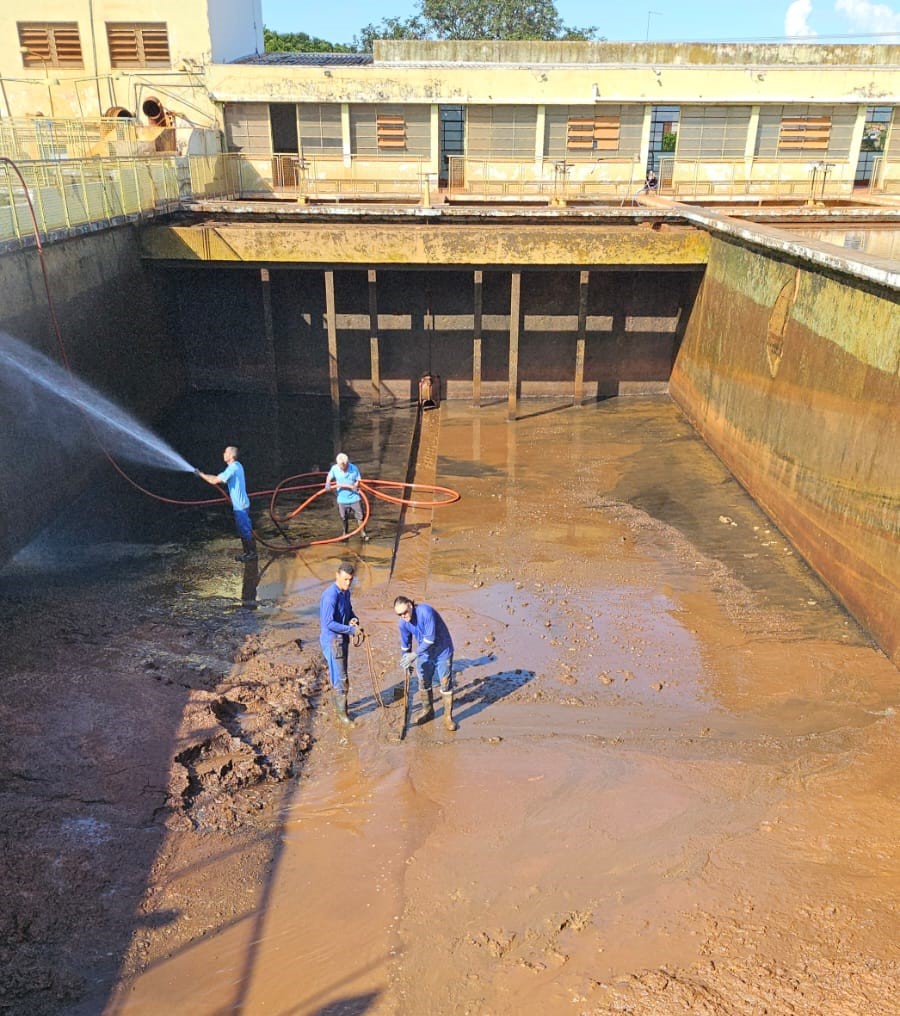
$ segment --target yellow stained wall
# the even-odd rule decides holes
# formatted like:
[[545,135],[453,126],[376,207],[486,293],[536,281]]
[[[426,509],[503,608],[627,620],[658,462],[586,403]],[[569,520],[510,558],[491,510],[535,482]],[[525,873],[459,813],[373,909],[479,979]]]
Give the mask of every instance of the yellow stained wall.
[[143,257],[155,260],[331,265],[487,266],[618,266],[627,265],[696,267],[705,263],[709,238],[703,230],[676,226],[658,228],[628,226],[512,225],[501,223],[479,225],[295,224],[254,223],[207,226],[146,226],[141,233]]
[[670,381],[670,392],[702,436],[895,663],[900,664],[900,421],[900,316],[896,291],[836,277],[714,237],[707,269]]
[[580,104],[599,102],[647,102],[655,104],[708,103],[750,104],[771,103],[884,103],[889,105],[900,98],[900,64],[890,67],[822,67],[812,66],[770,67],[753,74],[748,66],[690,66],[641,64],[512,66],[499,64],[457,65],[376,64],[359,66],[309,66],[215,65],[209,68],[208,83],[213,96],[220,102],[272,101],[417,103]]

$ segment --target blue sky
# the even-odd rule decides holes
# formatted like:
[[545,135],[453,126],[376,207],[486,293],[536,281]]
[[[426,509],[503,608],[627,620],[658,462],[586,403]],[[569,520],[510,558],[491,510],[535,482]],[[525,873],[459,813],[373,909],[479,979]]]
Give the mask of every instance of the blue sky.
[[[761,0],[749,3],[726,0],[714,4],[706,0],[645,0],[641,3],[598,3],[587,0],[556,0],[556,6],[566,24],[578,27],[596,26],[611,41],[678,41],[780,40],[786,37],[841,42],[900,42],[900,3],[882,3],[861,0]],[[291,0],[262,0],[264,25],[279,32],[301,31],[337,43],[349,43],[363,26],[390,16],[406,18],[417,10],[415,0],[341,0],[333,3],[314,3]]]

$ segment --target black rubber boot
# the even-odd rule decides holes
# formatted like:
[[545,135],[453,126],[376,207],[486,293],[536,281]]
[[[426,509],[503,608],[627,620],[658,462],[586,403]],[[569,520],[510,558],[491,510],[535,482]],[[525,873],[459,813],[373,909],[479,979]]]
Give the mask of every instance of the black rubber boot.
[[255,537],[248,539],[242,539],[243,553],[235,556],[234,560],[240,562],[245,562],[258,559]]
[[434,709],[433,690],[431,687],[422,690],[424,702],[424,710],[417,720],[417,725],[422,725],[434,719],[435,714]]
[[354,724],[347,711],[347,697],[346,693],[334,689],[332,693],[334,707],[336,715],[341,724],[352,727]]
[[443,712],[444,728],[453,733],[458,730],[458,725],[454,722],[452,713],[453,711],[453,691],[442,691]]

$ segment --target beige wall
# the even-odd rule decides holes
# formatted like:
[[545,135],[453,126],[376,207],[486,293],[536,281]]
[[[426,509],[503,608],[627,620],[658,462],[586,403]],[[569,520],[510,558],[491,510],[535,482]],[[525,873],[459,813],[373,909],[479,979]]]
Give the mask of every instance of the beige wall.
[[491,64],[469,65],[417,65],[309,66],[215,65],[209,68],[208,84],[216,101],[393,102],[421,102],[425,96],[436,103],[547,104],[583,104],[598,101],[678,104],[715,103],[743,104],[778,103],[845,103],[855,107],[862,101],[887,104],[900,102],[900,47],[896,47],[897,64],[892,67],[768,67],[762,70],[746,66],[718,66],[585,65],[517,66]]
[[[0,4],[0,70],[3,80],[2,114],[17,117],[36,115],[63,117],[96,117],[115,105],[137,113],[148,94],[163,98],[166,107],[177,111],[196,126],[209,126],[216,120],[216,111],[205,95],[199,70],[212,59],[212,46],[206,0],[157,0],[151,5],[130,0],[68,0],[31,0],[26,4]],[[106,22],[163,22],[167,25],[171,66],[167,68],[111,68],[106,30]],[[77,22],[84,64],[83,68],[24,67],[17,26],[17,22]],[[257,4],[258,0],[231,0],[245,6]],[[254,51],[251,38],[244,52]]]

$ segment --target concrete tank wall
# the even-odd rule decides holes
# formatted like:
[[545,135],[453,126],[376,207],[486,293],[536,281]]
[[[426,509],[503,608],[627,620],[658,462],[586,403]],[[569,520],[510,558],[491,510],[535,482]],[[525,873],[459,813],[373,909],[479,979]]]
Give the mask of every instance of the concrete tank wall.
[[[139,259],[136,226],[126,226],[45,245],[45,256],[54,304],[73,372],[146,423],[183,392],[184,384],[180,358],[170,338],[165,294],[157,291],[159,277],[145,268]],[[59,511],[66,498],[77,494],[101,459],[96,447],[66,449],[55,436],[11,417],[0,404],[0,430],[3,434],[4,482],[0,486],[0,567]],[[0,254],[0,329],[59,363],[60,357],[36,249]],[[6,371],[6,383],[16,383],[11,371]]]
[[[584,377],[586,397],[665,390],[680,337],[699,287],[700,271],[591,271],[588,286]],[[419,377],[429,370],[441,375],[446,398],[472,397],[474,306],[473,272],[458,270],[430,271],[412,270],[378,270],[376,278],[380,372],[384,396],[402,399],[412,397]],[[177,267],[156,269],[171,285],[192,386],[199,388],[265,390],[268,359],[261,280],[258,270]],[[522,271],[519,358],[521,396],[573,396],[579,299],[579,270]],[[324,273],[316,269],[274,269],[269,270],[273,352],[280,392],[329,394],[329,376]],[[365,270],[335,270],[335,296],[339,378],[345,395],[368,397],[371,393],[369,289]],[[509,369],[510,271],[483,271],[482,392],[485,398],[506,397]]]
[[900,664],[900,317],[895,291],[836,276],[714,237],[707,269],[670,381],[670,393],[716,453],[895,662]]

